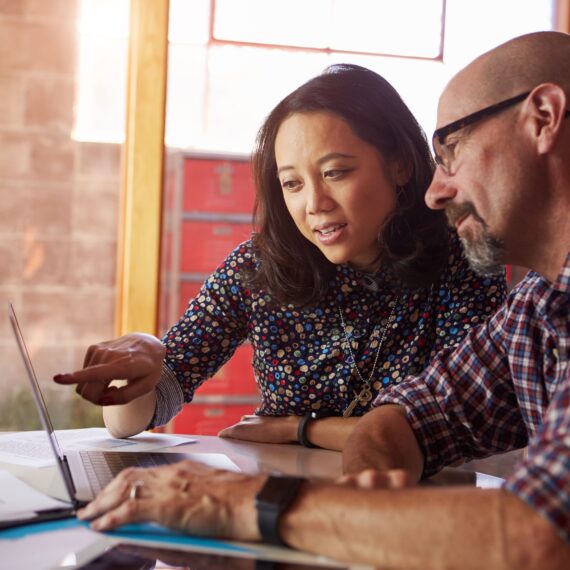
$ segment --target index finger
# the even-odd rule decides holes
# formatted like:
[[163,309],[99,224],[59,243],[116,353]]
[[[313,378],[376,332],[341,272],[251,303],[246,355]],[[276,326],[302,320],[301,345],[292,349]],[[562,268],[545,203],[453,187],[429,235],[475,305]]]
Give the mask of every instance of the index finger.
[[106,363],[96,364],[72,373],[57,374],[52,379],[57,383],[67,385],[94,382],[109,382],[113,380],[125,379],[129,379],[134,376],[131,368],[128,364],[117,361]]

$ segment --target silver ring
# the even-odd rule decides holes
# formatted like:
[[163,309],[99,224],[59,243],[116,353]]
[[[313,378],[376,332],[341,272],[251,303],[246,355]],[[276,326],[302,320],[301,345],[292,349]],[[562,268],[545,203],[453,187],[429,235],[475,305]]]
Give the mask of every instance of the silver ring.
[[131,500],[135,500],[139,498],[139,496],[138,492],[140,488],[144,486],[144,480],[137,480],[132,483],[130,487],[129,498]]

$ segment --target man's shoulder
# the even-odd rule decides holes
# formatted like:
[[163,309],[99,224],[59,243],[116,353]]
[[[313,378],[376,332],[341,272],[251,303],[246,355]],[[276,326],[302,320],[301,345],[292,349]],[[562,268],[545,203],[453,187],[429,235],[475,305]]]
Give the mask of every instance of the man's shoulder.
[[524,277],[509,293],[506,302],[506,307],[509,312],[525,310],[526,311],[531,310],[541,303],[540,301],[548,291],[549,285],[541,275],[533,271],[529,271]]
[[538,273],[534,271],[529,271],[514,288],[510,291],[509,297],[516,297],[525,296],[530,294],[533,295],[548,285],[544,278]]

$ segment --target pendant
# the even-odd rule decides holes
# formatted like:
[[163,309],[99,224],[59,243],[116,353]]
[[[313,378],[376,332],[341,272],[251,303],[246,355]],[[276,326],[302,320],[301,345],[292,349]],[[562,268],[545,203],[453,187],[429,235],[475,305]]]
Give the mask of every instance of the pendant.
[[359,397],[357,396],[356,396],[343,412],[343,417],[350,417],[359,401]]
[[366,405],[372,399],[373,395],[369,387],[364,387],[359,394],[358,393],[357,399],[361,405]]

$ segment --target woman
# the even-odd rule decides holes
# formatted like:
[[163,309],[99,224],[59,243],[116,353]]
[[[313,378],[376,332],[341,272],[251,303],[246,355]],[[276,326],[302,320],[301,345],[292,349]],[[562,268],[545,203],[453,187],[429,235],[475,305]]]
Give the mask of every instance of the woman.
[[[434,164],[423,131],[392,86],[373,71],[354,65],[334,65],[287,96],[270,114],[258,134],[253,163],[257,195],[254,238],[238,246],[207,281],[179,321],[160,341],[147,335],[130,335],[89,349],[85,370],[56,379],[68,383],[79,382],[78,390],[85,398],[103,405],[130,403],[104,409],[105,422],[115,435],[129,435],[168,422],[193,396],[195,389],[218,370],[246,338],[254,348],[253,367],[262,397],[256,414],[221,432],[222,436],[269,442],[294,442],[340,449],[358,417],[369,409],[377,392],[422,370],[439,350],[456,345],[469,328],[484,321],[504,301],[504,277],[479,277],[469,269],[455,234],[448,230],[444,214],[427,209],[423,197],[433,175]],[[112,378],[128,378],[126,387],[108,386]]]

